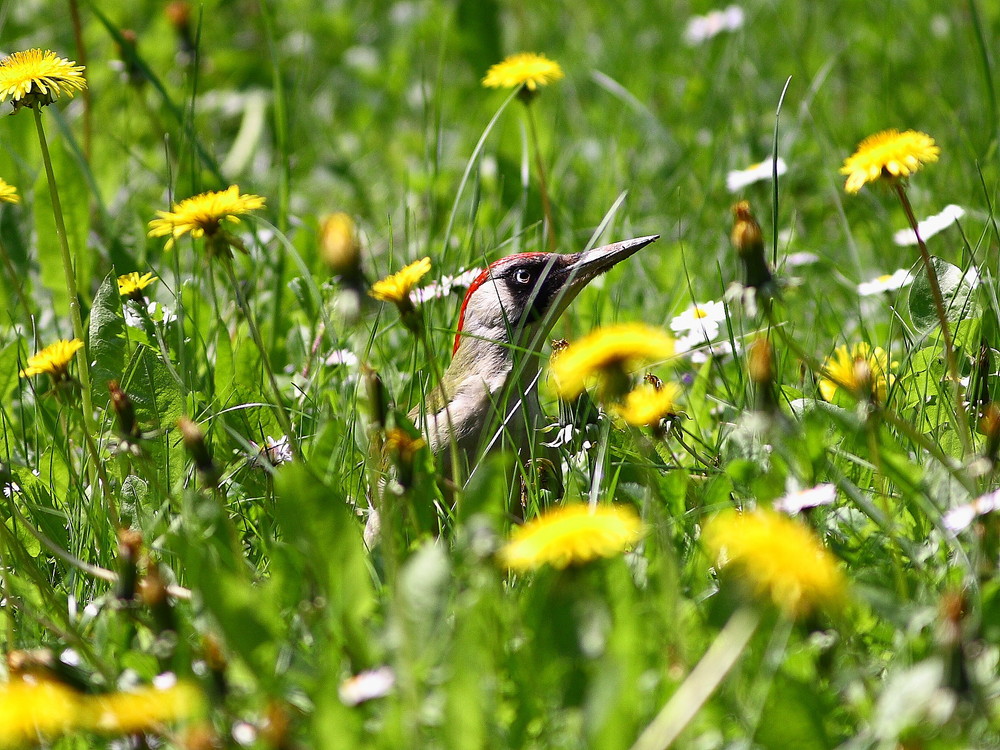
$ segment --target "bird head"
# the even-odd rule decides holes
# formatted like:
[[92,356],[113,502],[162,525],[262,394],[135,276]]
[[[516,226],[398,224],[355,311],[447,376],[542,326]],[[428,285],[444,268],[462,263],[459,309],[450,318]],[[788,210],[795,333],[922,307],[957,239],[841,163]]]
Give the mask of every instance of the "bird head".
[[494,341],[520,346],[527,344],[538,348],[558,317],[586,285],[596,277],[656,240],[660,235],[651,235],[572,254],[532,252],[509,256],[494,262],[475,279],[468,289],[461,308],[453,352],[457,353],[464,340]]

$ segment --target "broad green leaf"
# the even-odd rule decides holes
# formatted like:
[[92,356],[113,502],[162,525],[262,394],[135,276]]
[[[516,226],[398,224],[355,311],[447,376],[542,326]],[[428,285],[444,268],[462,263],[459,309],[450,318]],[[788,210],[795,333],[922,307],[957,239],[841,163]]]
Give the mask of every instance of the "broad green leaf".
[[215,396],[217,404],[223,408],[229,405],[236,384],[236,371],[232,343],[227,329],[220,327],[216,342],[216,351],[214,373]]
[[19,364],[18,360],[19,352],[19,343],[16,339],[0,349],[0,402],[7,403],[10,395],[16,386],[18,381]]
[[28,531],[24,524],[14,517],[10,517],[3,520],[9,533],[9,538],[5,541],[14,547],[13,554],[20,556],[25,555],[31,558],[37,558],[41,552],[41,544],[37,538]]
[[811,685],[780,673],[773,680],[754,738],[755,745],[768,750],[826,750],[833,746],[824,726],[823,718],[831,707],[822,705],[821,693],[814,691]]
[[375,593],[359,522],[341,493],[322,483],[304,465],[293,463],[280,469],[275,480],[276,501],[274,512],[285,542],[295,548],[303,557],[316,580],[319,590],[327,598],[327,609],[333,643],[366,662],[372,649],[369,620],[375,608]]
[[55,484],[47,477],[43,479],[26,470],[18,472],[17,483],[22,488],[22,496],[27,499],[21,510],[30,522],[53,543],[64,549],[69,549],[69,537],[67,531],[67,513],[62,509],[57,507],[53,499],[51,492]]
[[[931,262],[936,273],[945,310],[948,321],[953,323],[966,318],[979,316],[980,304],[974,295],[975,287],[970,281],[969,273],[937,257],[932,257]],[[925,334],[931,331],[940,323],[930,285],[926,272],[920,272],[916,277],[909,291],[908,300],[909,312],[914,325],[920,332]]]
[[451,568],[448,556],[439,541],[428,541],[410,557],[402,569],[399,582],[403,615],[408,622],[409,637],[420,643],[424,643],[446,632],[443,622],[451,579]]
[[135,351],[131,360],[122,387],[128,393],[134,405],[138,422],[159,428],[172,426],[183,413],[183,396],[178,384],[157,353],[145,346],[138,346]]
[[274,684],[277,654],[284,637],[282,619],[274,606],[266,584],[254,585],[217,560],[215,547],[204,544],[194,544],[190,539],[185,554],[193,588],[199,592],[206,608],[215,618],[229,647],[242,658],[260,684],[267,686]]
[[89,354],[91,362],[91,377],[95,403],[100,404],[105,403],[109,400],[108,380],[122,381],[126,352],[125,331],[121,299],[118,288],[116,275],[113,270],[105,277],[98,290],[91,309],[89,327]]

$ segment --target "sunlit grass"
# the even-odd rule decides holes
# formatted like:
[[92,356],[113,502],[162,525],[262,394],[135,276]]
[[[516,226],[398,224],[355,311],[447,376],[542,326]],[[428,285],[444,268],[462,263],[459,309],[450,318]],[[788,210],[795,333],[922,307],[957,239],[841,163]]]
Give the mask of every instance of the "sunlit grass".
[[[0,625],[10,685],[53,686],[81,706],[94,696],[143,695],[176,678],[207,709],[190,720],[162,705],[115,726],[63,716],[0,728],[4,736],[58,747],[109,746],[133,727],[166,746],[437,747],[991,747],[996,741],[1000,530],[994,511],[1000,424],[994,402],[998,364],[996,79],[988,43],[1000,17],[988,4],[779,3],[706,16],[723,6],[634,4],[557,6],[380,2],[329,7],[293,0],[280,6],[105,3],[80,8],[82,49],[44,3],[25,2],[0,15],[5,53],[41,47],[86,64],[87,97],[61,97],[43,109],[44,143],[30,113],[0,119]],[[450,358],[468,274],[507,254],[550,249],[565,253],[654,233],[661,239],[586,287],[551,331],[572,345],[593,331],[641,322],[645,345],[676,333],[669,352],[614,360],[615,393],[584,380],[561,400],[548,366],[549,344],[517,366],[542,365],[540,400],[552,423],[521,467],[509,456],[487,456],[471,475],[435,456],[405,415],[430,401]],[[865,189],[848,196],[840,169],[864,137],[888,129],[929,134],[940,149],[918,173],[867,166]],[[554,564],[509,564],[510,542],[573,503],[622,513],[629,533],[612,540],[584,513],[584,536],[558,539]],[[490,66],[519,51],[540,52],[565,75],[528,103],[480,85]],[[753,542],[701,531],[715,517],[741,529],[738,515],[772,520]],[[182,211],[204,196],[236,200],[206,225]],[[418,262],[421,279],[393,286],[384,305],[367,290]],[[814,559],[796,560],[796,544],[766,536],[793,527]],[[54,341],[73,350],[40,359]],[[908,241],[918,218],[923,246]]]

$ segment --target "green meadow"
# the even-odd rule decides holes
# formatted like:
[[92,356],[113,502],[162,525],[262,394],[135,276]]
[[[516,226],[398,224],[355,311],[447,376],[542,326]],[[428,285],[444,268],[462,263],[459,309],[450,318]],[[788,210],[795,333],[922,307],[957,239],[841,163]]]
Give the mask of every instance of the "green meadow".
[[[13,0],[0,4],[0,155],[0,648],[0,748],[620,748],[624,750],[935,750],[1000,747],[1000,422],[998,262],[1000,5],[984,0],[811,3],[786,0],[529,4],[496,0],[210,0],[203,2]],[[538,388],[547,428],[530,436],[532,461],[494,450],[464,468],[450,451],[434,456],[410,414],[427,410],[451,357],[465,289],[490,262],[521,252],[573,253],[651,234],[660,238],[588,284],[555,323],[539,353],[511,347],[517,366],[542,368]],[[490,67],[521,51],[541,54],[560,71],[534,88],[482,85]],[[586,391],[567,393],[548,339],[575,368]],[[392,276],[427,257],[424,275]],[[18,58],[34,48],[56,57]]]

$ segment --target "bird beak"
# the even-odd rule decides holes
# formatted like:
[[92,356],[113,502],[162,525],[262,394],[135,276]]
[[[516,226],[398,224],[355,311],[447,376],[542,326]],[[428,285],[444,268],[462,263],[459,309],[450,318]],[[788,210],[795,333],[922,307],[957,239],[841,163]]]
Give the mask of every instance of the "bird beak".
[[660,235],[652,235],[619,242],[574,254],[561,256],[566,264],[563,268],[561,274],[564,279],[558,298],[547,313],[549,322],[556,320],[584,287],[596,277],[658,239]]
[[579,290],[594,278],[658,239],[660,235],[652,235],[619,242],[578,253],[567,267],[568,277],[568,286],[573,290]]

